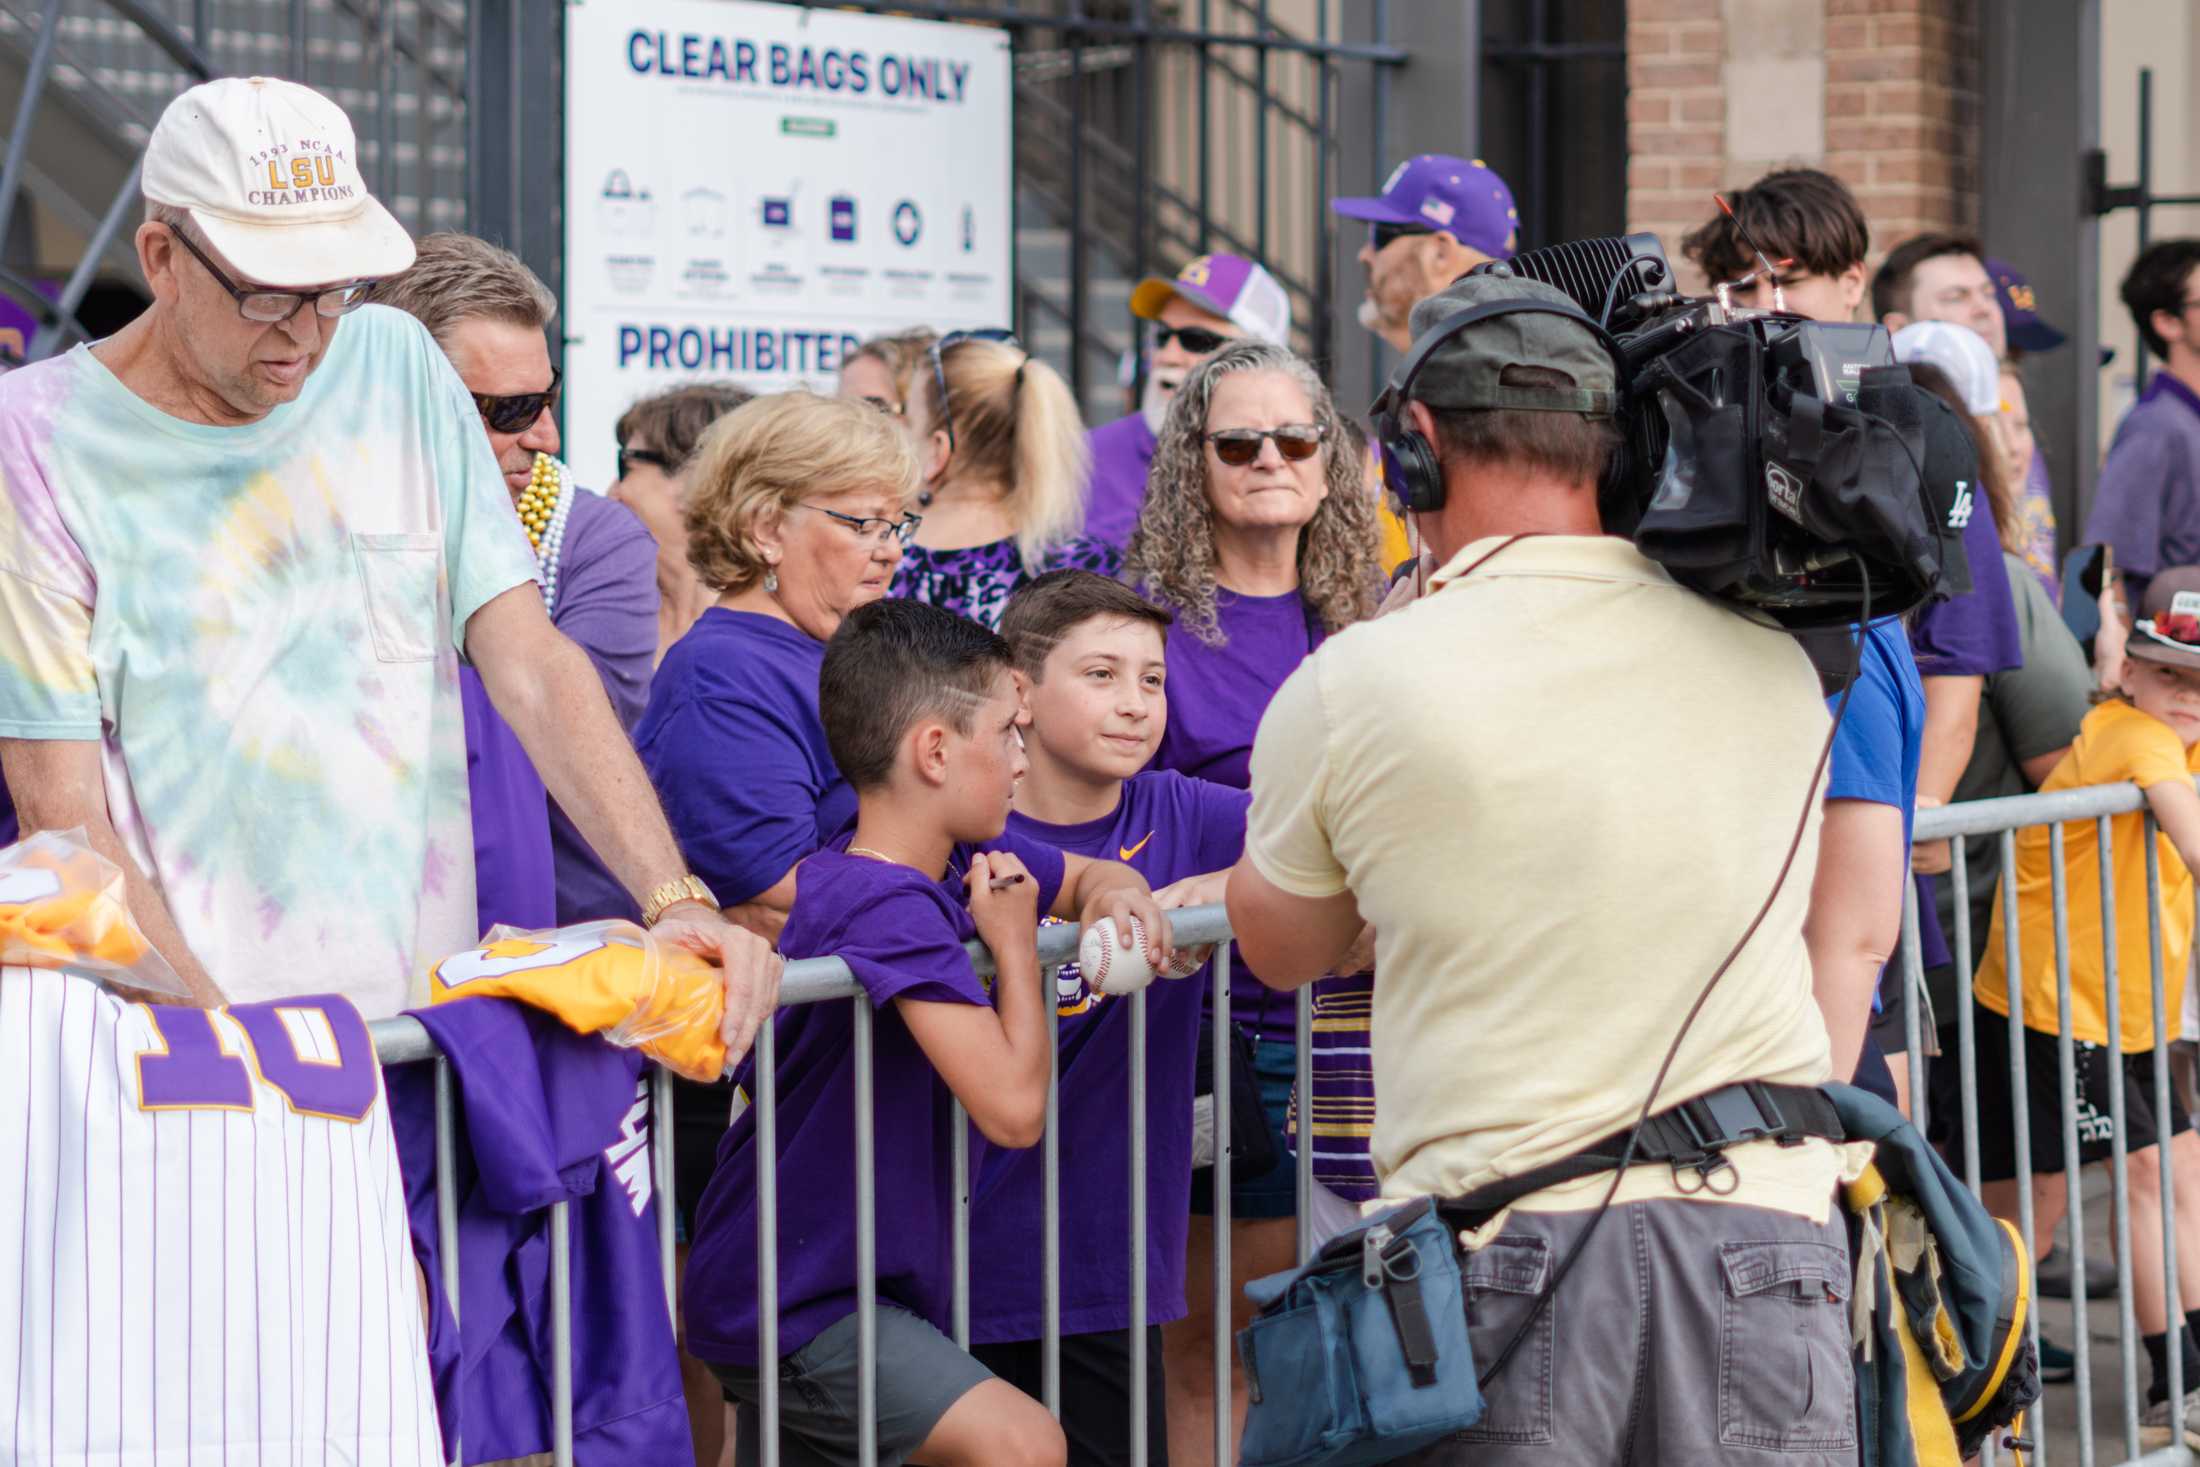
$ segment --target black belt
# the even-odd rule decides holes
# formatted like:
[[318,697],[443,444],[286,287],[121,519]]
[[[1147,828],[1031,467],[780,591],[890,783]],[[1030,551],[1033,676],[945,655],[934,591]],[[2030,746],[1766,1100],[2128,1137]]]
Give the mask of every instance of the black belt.
[[[1843,1141],[1848,1138],[1832,1100],[1818,1087],[1748,1081],[1713,1090],[1644,1120],[1629,1165],[1662,1164],[1698,1174],[1702,1190],[1722,1195],[1732,1189],[1733,1168],[1721,1153],[1733,1146],[1766,1139],[1791,1146],[1810,1138]],[[1613,1133],[1568,1156],[1516,1176],[1503,1178],[1444,1204],[1446,1212],[1472,1227],[1523,1196],[1555,1185],[1616,1170],[1626,1156],[1635,1127]],[[1730,1180],[1724,1189],[1716,1181],[1723,1175]]]

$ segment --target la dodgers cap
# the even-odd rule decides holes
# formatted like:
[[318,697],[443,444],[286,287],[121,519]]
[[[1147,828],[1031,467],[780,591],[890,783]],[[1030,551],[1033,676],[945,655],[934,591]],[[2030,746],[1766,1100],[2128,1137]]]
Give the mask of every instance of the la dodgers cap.
[[1425,153],[1408,159],[1395,168],[1378,196],[1332,198],[1331,209],[1339,215],[1375,224],[1412,225],[1448,233],[1462,244],[1498,260],[1510,259],[1515,251],[1518,217],[1513,194],[1502,178],[1483,161]]
[[1909,324],[1893,334],[1893,351],[1899,363],[1926,362],[1940,369],[1954,384],[1972,415],[1980,417],[1996,415],[2001,411],[2000,370],[1992,349],[1981,336],[1967,327],[1940,321],[1922,321]]
[[1192,259],[1172,278],[1153,276],[1141,281],[1131,296],[1131,311],[1141,319],[1156,320],[1172,298],[1181,298],[1204,311],[1229,321],[1250,335],[1273,344],[1288,345],[1291,327],[1290,302],[1282,287],[1262,265],[1235,254],[1215,252]]
[[385,277],[402,271],[414,261],[414,245],[402,225],[372,196],[359,169],[356,136],[346,113],[333,102],[304,85],[273,78],[220,78],[192,87],[170,103],[154,129],[143,160],[142,191],[148,200],[186,209],[205,238],[247,282],[280,287],[300,287]]

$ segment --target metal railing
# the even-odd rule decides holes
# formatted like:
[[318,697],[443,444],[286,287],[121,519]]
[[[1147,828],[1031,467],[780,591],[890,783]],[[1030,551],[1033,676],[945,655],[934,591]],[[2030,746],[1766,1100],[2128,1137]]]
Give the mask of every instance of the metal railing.
[[[1962,803],[1916,814],[1916,840],[1950,839],[1953,924],[1949,945],[1960,982],[1954,1019],[1965,1184],[1981,1196],[1976,1039],[1970,976],[1975,970],[1965,837],[1998,836],[1998,892],[2008,996],[2010,1089],[2018,1227],[2029,1243],[2034,1239],[2033,1148],[2027,1099],[2036,1080],[2027,1073],[2020,905],[2015,883],[2018,829],[2048,826],[2053,934],[2059,1017],[2056,1077],[2069,1232],[2071,1329],[2076,1368],[2068,1422],[2059,1420],[2063,1407],[2048,1395],[2032,1408],[2025,1433],[2036,1445],[2027,1462],[2043,1465],[2070,1451],[2082,1467],[2094,1467],[2102,1435],[2121,1434],[2126,1462],[2170,1463],[2196,1460],[2183,1442],[2181,1400],[2198,1382],[2184,1380],[2180,1349],[2168,1350],[2171,1443],[2150,1450],[2143,1448],[2130,1210],[2126,1088],[2120,1058],[2121,1028],[2112,821],[2138,813],[2144,826],[2154,1083],[2149,1102],[2162,1130],[2159,1153],[2164,1292],[2172,1338],[2182,1326],[2172,1148],[2168,1143],[2173,1105],[2168,1049],[2173,1016],[2167,1013],[2157,825],[2139,788],[2126,784]],[[2113,1330],[2120,1358],[2113,1420],[2105,1432],[2096,1417],[2091,1353],[2097,1322],[2089,1312],[2086,1280],[2087,1230],[2078,1127],[2065,826],[2088,819],[2095,826],[2106,1030],[2111,1039],[2107,1097],[2111,1126],[2111,1246],[2117,1277]],[[1906,902],[1899,969],[1908,1001],[1905,1018],[1911,1115],[1921,1133],[1930,1123],[1923,1024],[1924,979],[1914,885]],[[2040,1298],[2035,1286],[2028,1332],[2036,1346],[2041,1332]]]
[[[2064,1155],[2078,1157],[2067,881],[2063,869],[2063,822],[2091,820],[2100,843],[2107,1029],[2120,1035],[2110,823],[2139,812],[2148,835],[2149,947],[2155,1066],[2153,1107],[2158,1118],[2172,1115],[2158,857],[2155,824],[2138,789],[2125,785],[1966,803],[1917,814],[1916,840],[1998,834],[2003,871],[2015,869],[2017,830],[2047,824],[2053,862],[2053,924],[2061,1015],[2056,1076]],[[2171,1445],[2148,1451],[2142,1446],[2131,1219],[2119,1200],[2110,1232],[2118,1279],[2112,1322],[2120,1359],[2111,1420],[2096,1421],[2092,1336],[2084,1266],[2089,1232],[2078,1166],[2067,1169],[2076,1378],[2070,1410],[2050,1398],[2033,1408],[2026,1433],[2037,1445],[2029,1461],[2043,1465],[2068,1453],[2083,1467],[2094,1467],[2103,1437],[2121,1435],[2124,1461],[2162,1463],[2195,1461],[2174,1432]],[[789,963],[782,989],[783,1004],[851,1001],[855,1035],[857,1140],[853,1158],[858,1203],[859,1403],[862,1461],[876,1461],[875,1227],[872,1181],[871,1008],[843,962],[822,958]],[[776,1167],[761,1161],[777,1155],[774,1035],[768,1024],[757,1035],[754,1111],[757,1144],[760,1438],[764,1467],[778,1464]],[[1229,1085],[1217,1084],[1213,1098],[1217,1156],[1214,1195],[1214,1462],[1232,1462]],[[1043,1403],[1059,1417],[1061,1159],[1058,1068],[1050,1072],[1043,1139]],[[456,1199],[450,1176],[454,1119],[449,1071],[418,1022],[402,1017],[371,1026],[384,1063],[434,1059],[444,1287],[457,1299]],[[2027,1096],[2019,904],[2013,883],[2000,889],[2011,1006],[2009,1055],[2020,1230],[2032,1237],[2032,1153]],[[571,1462],[570,1241],[564,1203],[551,1209],[554,1460]],[[1131,1460],[1143,1467],[1152,1401],[1146,1397],[1147,1228],[1133,1224],[1130,1235]],[[1179,943],[1218,945],[1213,968],[1213,1074],[1229,1074],[1229,927],[1221,906],[1172,913]],[[1905,916],[1899,972],[1906,987],[1912,1114],[1921,1131],[1930,1123],[1923,1042],[1924,984],[1914,892]],[[1146,1212],[1146,993],[1130,995],[1129,1195],[1134,1219]],[[969,1344],[970,1176],[967,1125],[958,1106],[954,1171],[952,1338]],[[1980,1192],[1976,1037],[1966,980],[1955,1018],[1965,1182]],[[675,1311],[671,1210],[671,1086],[661,1071],[653,1088],[652,1146],[667,1297]],[[2164,1292],[2173,1324],[2180,1320],[2172,1157],[2160,1147]],[[1974,942],[1966,899],[1967,855],[1961,838],[1951,841],[1955,903],[1951,945],[1959,973],[1971,973]],[[2114,1128],[2109,1169],[2117,1199],[2125,1197],[2129,1176],[2123,1072],[2111,1064],[2107,1101]],[[1295,1152],[1299,1258],[1312,1251],[1313,1147],[1302,1142]],[[1078,927],[1048,926],[1038,936],[1047,992],[1055,970],[1075,958]],[[1311,1084],[1311,990],[1298,995],[1300,1115]],[[2174,1348],[2167,1367],[2172,1401],[2190,1388]],[[2037,1289],[2029,1327],[2036,1344],[2041,1324]],[[980,973],[993,970],[988,954],[971,945]]]
[[[863,1463],[876,1462],[875,1214],[873,1190],[872,1008],[844,962],[835,957],[789,962],[781,988],[781,1006],[850,1001],[854,1021],[856,1145],[852,1160],[858,1201],[859,1411]],[[763,1467],[777,1467],[777,1172],[762,1159],[777,1157],[774,1029],[768,1023],[757,1032],[752,1108],[757,1146],[760,1430]],[[370,1025],[381,1063],[435,1062],[436,1164],[443,1286],[455,1314],[458,1295],[457,1200],[453,1171],[455,1116],[451,1069],[418,1021],[403,1016]],[[1215,1085],[1214,1259],[1216,1463],[1235,1461],[1231,1408],[1230,1086]],[[1042,1400],[1051,1413],[1060,1415],[1060,1072],[1050,1065],[1042,1142]],[[550,1208],[553,1460],[562,1467],[572,1462],[572,1373],[570,1323],[570,1222],[563,1202]],[[1145,1464],[1148,1417],[1161,1406],[1147,1397],[1148,1229],[1129,1227],[1132,1453],[1134,1467]],[[1213,965],[1213,1074],[1230,1074],[1230,936],[1225,911],[1218,904],[1170,914],[1180,945],[1219,944]],[[651,1143],[660,1248],[668,1299],[677,1317],[672,1210],[672,1089],[667,1071],[652,1077]],[[1146,991],[1130,994],[1129,1199],[1133,1218],[1146,1216]],[[952,1335],[958,1347],[969,1348],[970,1162],[966,1116],[955,1108]],[[1055,970],[1077,958],[1078,926],[1049,924],[1038,936],[1044,991],[1052,995]],[[1297,1245],[1302,1260],[1312,1248],[1313,1147],[1302,1143],[1296,1151]],[[1311,988],[1298,993],[1298,1093],[1311,1093]],[[981,975],[994,972],[990,954],[972,943],[972,959]],[[1059,1009],[1049,1000],[1050,1024],[1059,1024]]]

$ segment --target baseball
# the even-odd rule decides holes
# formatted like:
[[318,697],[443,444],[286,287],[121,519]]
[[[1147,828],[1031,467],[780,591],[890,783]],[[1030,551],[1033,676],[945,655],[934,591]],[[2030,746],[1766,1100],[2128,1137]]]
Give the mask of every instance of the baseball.
[[[1133,916],[1130,920],[1134,939],[1127,948],[1121,944],[1114,921],[1108,919],[1086,927],[1079,944],[1079,965],[1090,989],[1113,995],[1129,994],[1149,985],[1155,976],[1146,953],[1146,935],[1142,922]],[[1180,979],[1197,971],[1203,965],[1204,955],[1195,950],[1179,950],[1167,965],[1163,976]]]

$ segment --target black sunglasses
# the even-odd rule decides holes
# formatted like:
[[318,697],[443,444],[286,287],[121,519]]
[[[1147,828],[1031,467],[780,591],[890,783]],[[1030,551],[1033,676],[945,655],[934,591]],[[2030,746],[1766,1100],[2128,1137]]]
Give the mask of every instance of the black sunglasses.
[[1006,327],[952,331],[936,339],[927,352],[941,407],[941,425],[947,433],[951,452],[957,447],[949,400],[949,390],[943,362],[944,353],[956,346],[973,341],[984,341],[1021,347],[1014,332]]
[[208,271],[213,280],[232,297],[242,318],[267,325],[289,321],[303,305],[311,303],[317,315],[326,318],[340,317],[365,303],[372,281],[356,281],[315,291],[290,291],[244,287],[237,284],[180,229],[170,225],[167,232]]
[[1400,238],[1428,235],[1436,232],[1432,227],[1418,224],[1376,223],[1371,228],[1372,248],[1379,253]]
[[1280,454],[1286,461],[1301,462],[1313,457],[1319,452],[1327,431],[1319,425],[1295,424],[1267,430],[1248,428],[1222,430],[1205,435],[1205,441],[1212,446],[1217,457],[1223,464],[1236,467],[1252,464],[1260,455],[1264,441],[1273,439]]
[[1152,328],[1152,348],[1157,351],[1166,348],[1173,339],[1180,342],[1186,351],[1199,356],[1204,356],[1217,351],[1233,338],[1212,329],[1198,326],[1172,327],[1156,322]]
[[669,475],[675,467],[669,456],[655,451],[640,449],[631,449],[622,445],[617,449],[616,462],[617,468],[616,477],[622,479],[626,477],[632,465],[639,464],[653,465]]
[[[499,395],[471,394],[484,420],[492,431],[503,433],[519,433],[529,427],[547,410],[554,408],[559,396],[562,373],[553,365],[553,381],[545,391]],[[628,456],[622,448],[621,453],[623,475],[623,460]]]

